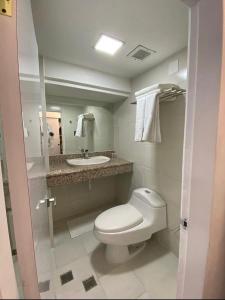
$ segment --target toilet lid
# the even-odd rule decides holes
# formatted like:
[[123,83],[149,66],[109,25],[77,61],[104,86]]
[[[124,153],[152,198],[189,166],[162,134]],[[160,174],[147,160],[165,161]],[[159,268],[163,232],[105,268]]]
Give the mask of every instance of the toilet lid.
[[118,232],[130,229],[131,228],[138,225],[143,222],[143,217],[139,211],[134,207],[128,204],[124,205],[121,205],[107,210],[98,216],[95,221],[95,228],[100,231],[105,232],[113,233],[114,232]]

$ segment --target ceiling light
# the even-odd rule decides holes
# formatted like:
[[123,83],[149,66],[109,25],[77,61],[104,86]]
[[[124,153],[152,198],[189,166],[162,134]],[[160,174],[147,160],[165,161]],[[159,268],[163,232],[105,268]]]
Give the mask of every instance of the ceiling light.
[[119,48],[121,48],[124,43],[123,42],[105,35],[101,35],[101,36],[95,46],[95,49],[99,51],[104,52],[108,54],[113,55],[117,52]]
[[53,111],[60,111],[62,109],[58,106],[50,106],[50,110]]

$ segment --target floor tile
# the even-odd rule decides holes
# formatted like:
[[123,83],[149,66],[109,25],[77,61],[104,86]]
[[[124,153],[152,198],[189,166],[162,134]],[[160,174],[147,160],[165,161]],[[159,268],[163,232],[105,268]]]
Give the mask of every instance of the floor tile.
[[121,272],[117,269],[116,269],[109,274],[104,276],[99,279],[102,286],[105,292],[107,297],[110,299],[136,299],[142,295],[145,291],[143,286],[133,272],[123,272],[123,268],[120,268]]
[[93,231],[94,227],[94,223],[96,218],[100,213],[100,211],[96,211],[89,214],[87,214],[83,216],[77,217],[74,219],[72,219],[67,222],[70,235],[71,235],[71,238],[75,238],[84,234],[88,232]]
[[100,244],[100,243],[96,238],[94,235],[93,231],[87,233],[83,235],[82,236],[82,241],[85,248],[88,254],[89,254],[95,250]]
[[[95,237],[92,231],[73,239],[69,238],[68,230],[64,224],[60,224],[56,231],[56,247],[54,251],[57,269],[56,270],[53,279],[55,289],[55,295],[57,299],[104,299],[108,298],[113,299],[146,299],[175,298],[176,294],[176,278],[178,261],[175,255],[161,247],[154,238],[147,242],[144,250],[138,255],[126,263],[119,265],[110,264],[106,261],[105,254],[105,245],[101,244]],[[97,286],[86,292],[83,285],[82,281],[92,276],[96,278]],[[64,285],[61,285],[60,278],[60,274],[65,273],[72,270],[74,279]],[[46,299],[51,297],[52,289],[46,295]],[[45,295],[41,295],[43,299]]]
[[[38,274],[38,280],[39,284],[41,282],[51,281],[49,283],[49,291],[46,291],[52,294],[54,294],[55,289],[54,276],[54,271],[52,272]],[[44,295],[45,294],[47,295],[45,291],[44,293],[40,293]]]
[[[84,256],[62,267],[57,269],[56,273],[54,275],[54,283],[56,288],[60,288],[62,286],[60,276],[61,275],[70,271],[72,271],[74,280],[72,281],[79,281],[79,285],[83,288],[83,286],[82,281],[92,276],[94,276],[97,282],[97,277],[94,270],[91,265],[90,260],[88,256]],[[68,286],[69,283],[64,284]]]
[[55,251],[55,259],[57,268],[59,268],[72,262],[78,258],[84,256],[86,253],[84,246],[83,248],[82,240],[81,238],[78,238],[74,239],[70,239],[70,240],[63,243],[58,246],[56,246]]
[[72,292],[68,293],[65,295],[63,296],[68,296],[65,298],[70,299],[107,299],[106,296],[106,295],[102,287],[98,286],[94,288],[87,292],[83,291],[79,291],[75,293]]
[[40,240],[35,251],[35,254],[37,269],[38,274],[46,273],[51,271],[54,267],[55,263],[54,264],[54,259],[50,244],[50,240],[48,239],[44,240]]
[[[100,286],[96,275],[91,265],[89,257],[85,255],[85,257],[80,258],[73,262],[61,268],[57,269],[54,280],[56,288],[56,299],[79,299],[79,297],[85,299],[85,295],[91,298],[99,295],[100,298],[101,294],[103,298],[104,294],[104,291],[100,289]],[[85,291],[82,281],[91,277],[94,276],[96,281],[98,285],[92,289],[85,293]],[[67,272],[72,271],[74,279],[64,285],[61,284],[60,275]]]
[[98,278],[100,278],[100,277],[108,274],[114,269],[117,267],[116,265],[108,263],[105,257],[105,246],[104,244],[100,244],[94,251],[89,254],[91,264]]
[[145,251],[139,259],[139,267],[137,262],[134,269],[135,274],[141,281],[144,285],[146,290],[152,297],[157,299],[160,298],[172,299],[176,297],[176,278],[178,265],[178,261],[176,256],[171,252],[166,251],[159,246],[157,252],[151,251],[151,247],[146,248],[150,251]]
[[54,239],[55,247],[56,247],[63,243],[70,241],[71,238],[69,232],[68,227],[66,222],[62,222],[57,224],[54,226]]
[[74,280],[70,282],[57,288],[55,293],[56,295],[56,299],[74,299],[76,294],[79,292],[84,291],[81,281],[77,280]]
[[55,299],[55,294],[53,292],[49,291],[48,292],[40,293],[41,300],[42,299]]
[[85,257],[83,257],[73,262],[72,267],[73,272],[74,270],[74,275],[78,277],[82,281],[89,278],[89,277],[94,276],[97,281],[98,281],[97,278],[95,271],[92,266],[90,260],[91,259],[87,256]]
[[154,299],[148,294],[150,293],[145,293],[138,298],[139,299]]
[[66,273],[60,274],[60,276],[61,284],[63,285],[73,280],[74,279],[73,275],[72,270],[68,271]]

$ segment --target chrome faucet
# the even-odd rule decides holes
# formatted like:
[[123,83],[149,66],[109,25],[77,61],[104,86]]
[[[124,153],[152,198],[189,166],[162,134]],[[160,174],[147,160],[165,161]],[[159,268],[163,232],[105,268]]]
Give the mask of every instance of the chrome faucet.
[[86,159],[90,158],[89,157],[88,149],[86,149],[84,154],[84,158]]
[[82,156],[84,159],[88,159],[89,157],[88,153],[88,149],[83,149],[82,147],[81,152]]
[[82,157],[85,158],[85,151],[82,147],[81,151]]

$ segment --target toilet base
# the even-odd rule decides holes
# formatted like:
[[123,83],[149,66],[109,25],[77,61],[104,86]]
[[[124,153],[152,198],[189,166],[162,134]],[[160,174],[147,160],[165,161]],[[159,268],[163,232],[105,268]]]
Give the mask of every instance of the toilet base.
[[141,252],[145,247],[146,243],[145,242],[137,244],[126,246],[111,245],[107,245],[106,247],[106,251],[105,256],[106,254],[106,259],[109,263],[114,264],[120,264],[125,262],[129,260]]

